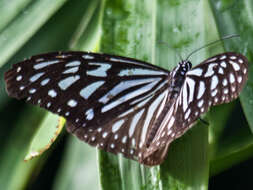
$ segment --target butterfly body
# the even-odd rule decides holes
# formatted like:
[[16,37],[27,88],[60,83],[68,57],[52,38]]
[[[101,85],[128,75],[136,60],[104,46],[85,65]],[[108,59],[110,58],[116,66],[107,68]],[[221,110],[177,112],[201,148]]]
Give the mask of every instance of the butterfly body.
[[120,153],[129,158],[150,166],[162,163],[166,156],[170,143],[175,139],[183,135],[203,113],[207,112],[210,106],[230,102],[238,96],[248,78],[248,61],[243,55],[231,52],[220,54],[206,60],[193,68],[188,60],[181,61],[171,72],[156,66],[135,59],[112,55],[82,52],[57,52],[37,55],[15,65],[5,73],[6,90],[10,96],[20,99],[26,98],[28,102],[37,105],[66,118],[68,131],[89,144],[103,150],[116,154]]

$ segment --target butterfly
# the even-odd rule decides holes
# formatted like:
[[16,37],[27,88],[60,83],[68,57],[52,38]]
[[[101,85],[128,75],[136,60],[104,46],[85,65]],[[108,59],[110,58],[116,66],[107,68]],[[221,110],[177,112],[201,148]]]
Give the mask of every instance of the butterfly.
[[166,157],[170,143],[182,135],[193,125],[196,120],[212,106],[229,102],[238,97],[248,77],[248,59],[241,54],[230,52],[220,54],[207,59],[193,68],[190,60],[182,60],[171,72],[157,66],[135,59],[112,55],[86,52],[68,51],[70,52],[56,52],[38,55],[13,65],[13,68],[5,73],[6,90],[9,96],[19,99],[25,99],[30,103],[37,105],[66,118],[66,127],[68,131],[87,143],[109,152],[116,154],[120,153],[127,158],[135,160],[145,165],[152,166],[161,164]]

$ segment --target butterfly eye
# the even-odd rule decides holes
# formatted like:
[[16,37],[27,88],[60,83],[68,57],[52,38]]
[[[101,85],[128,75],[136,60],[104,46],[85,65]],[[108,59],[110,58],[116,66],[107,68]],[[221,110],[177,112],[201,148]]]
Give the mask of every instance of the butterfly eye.
[[68,131],[89,144],[116,154],[121,153],[126,157],[147,165],[154,165],[161,164],[165,157],[170,143],[175,139],[183,135],[202,114],[208,111],[209,106],[225,103],[231,101],[239,95],[247,79],[248,69],[248,60],[243,56],[236,53],[224,53],[210,58],[193,68],[190,61],[183,61],[171,72],[139,60],[117,56],[102,54],[79,52],[62,52],[37,55],[25,61],[15,64],[5,75],[6,88],[9,95],[18,99],[25,99],[30,103],[37,105],[66,118]]

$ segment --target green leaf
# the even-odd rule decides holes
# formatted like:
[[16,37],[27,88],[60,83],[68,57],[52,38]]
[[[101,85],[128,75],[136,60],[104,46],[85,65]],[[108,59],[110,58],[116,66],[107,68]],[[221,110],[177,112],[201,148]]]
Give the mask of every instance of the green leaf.
[[0,66],[2,66],[18,49],[24,45],[31,36],[35,34],[42,25],[63,5],[66,0],[57,0],[53,1],[47,0],[42,1],[33,1],[28,4],[24,12],[19,13],[12,22],[3,29],[0,34],[0,50],[1,48],[0,55],[1,59],[0,62]]

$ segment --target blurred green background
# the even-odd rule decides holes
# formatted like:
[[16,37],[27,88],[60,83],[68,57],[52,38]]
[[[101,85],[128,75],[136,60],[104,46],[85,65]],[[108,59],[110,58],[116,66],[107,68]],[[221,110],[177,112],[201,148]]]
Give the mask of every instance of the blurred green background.
[[[57,0],[53,1],[45,0],[0,0],[0,122],[1,130],[0,137],[0,189],[18,190],[23,189],[87,189],[91,190],[104,189],[143,190],[180,189],[252,189],[251,180],[251,171],[253,167],[253,118],[253,90],[252,65],[250,64],[250,74],[248,82],[239,99],[228,104],[214,107],[204,117],[210,123],[208,127],[202,123],[198,123],[181,138],[172,143],[166,161],[160,166],[149,168],[140,165],[136,162],[96,150],[66,133],[64,127],[58,138],[55,132],[59,132],[64,124],[63,120],[37,107],[7,97],[4,87],[3,74],[15,63],[33,55],[53,51],[74,50],[102,52],[137,58],[171,70],[180,60],[176,53],[177,51],[184,57],[194,50],[208,43],[230,34],[239,34],[241,38],[235,38],[227,40],[202,50],[195,54],[190,59],[194,65],[213,55],[227,51],[234,51],[239,52],[246,56],[251,64],[253,57],[253,0],[240,1],[234,0],[85,0]],[[168,43],[169,47],[162,45],[162,41]],[[41,155],[30,160],[36,153]],[[51,146],[51,141],[56,138],[55,142]],[[24,162],[25,157],[30,159]]]

